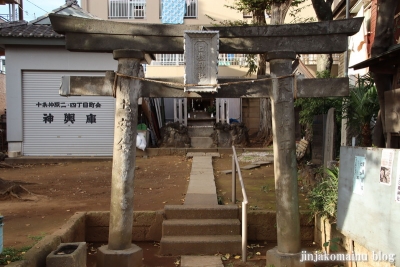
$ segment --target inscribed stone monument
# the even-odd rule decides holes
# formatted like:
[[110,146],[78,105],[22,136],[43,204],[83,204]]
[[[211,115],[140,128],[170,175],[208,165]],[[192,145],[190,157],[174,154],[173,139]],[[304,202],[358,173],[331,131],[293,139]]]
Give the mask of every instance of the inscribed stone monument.
[[185,86],[185,91],[202,92],[216,92],[218,80],[217,81],[218,67],[218,57],[219,31],[185,31],[184,34],[185,49],[184,53],[186,61],[184,80],[185,85],[189,85],[198,84],[198,86]]

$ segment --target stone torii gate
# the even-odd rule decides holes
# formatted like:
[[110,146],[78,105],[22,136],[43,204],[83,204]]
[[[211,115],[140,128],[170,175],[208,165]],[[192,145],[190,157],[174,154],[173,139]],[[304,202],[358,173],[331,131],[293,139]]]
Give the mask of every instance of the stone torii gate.
[[[291,64],[297,54],[339,53],[347,50],[347,37],[358,32],[363,18],[314,23],[260,26],[220,27],[173,25],[136,24],[78,18],[69,16],[50,14],[53,30],[66,36],[66,49],[73,51],[96,52],[110,52],[118,62],[118,73],[108,72],[105,77],[82,77],[72,76],[63,78],[62,95],[99,95],[116,97],[112,182],[109,240],[108,246],[101,247],[98,254],[98,266],[141,266],[142,250],[131,243],[133,216],[133,187],[136,147],[135,149],[138,97],[172,97],[235,98],[243,97],[258,98],[270,97],[272,101],[273,145],[277,212],[277,247],[267,252],[267,264],[276,266],[305,266],[300,261],[300,228],[298,204],[297,167],[295,151],[293,99],[297,97],[315,97],[344,96],[348,95],[348,78],[322,79],[298,79],[291,74]],[[219,52],[224,53],[268,53],[272,79],[249,83],[232,83],[239,80],[219,79],[220,87],[216,92],[189,92],[173,83],[159,83],[139,78],[143,76],[140,63],[151,60],[151,53],[184,53],[183,32],[196,30],[219,32]],[[183,77],[163,80],[183,84]]]

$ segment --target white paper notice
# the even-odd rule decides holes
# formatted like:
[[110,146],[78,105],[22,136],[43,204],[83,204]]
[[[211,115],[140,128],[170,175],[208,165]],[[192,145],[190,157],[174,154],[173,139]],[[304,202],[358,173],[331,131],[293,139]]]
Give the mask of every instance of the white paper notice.
[[383,149],[382,152],[381,162],[380,173],[380,183],[386,185],[391,185],[392,177],[392,171],[394,156],[395,150],[393,149]]
[[399,169],[400,163],[400,151],[398,156],[397,173],[397,177],[395,189],[395,198],[396,202],[400,203],[400,167]]
[[362,195],[364,190],[365,168],[366,162],[366,158],[361,156],[355,156],[354,166],[354,170],[353,189],[353,193],[357,194]]

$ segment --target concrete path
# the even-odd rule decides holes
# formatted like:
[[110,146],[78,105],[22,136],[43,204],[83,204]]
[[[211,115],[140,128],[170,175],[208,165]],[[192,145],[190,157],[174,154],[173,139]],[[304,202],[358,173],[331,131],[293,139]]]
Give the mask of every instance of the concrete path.
[[190,177],[188,188],[185,199],[184,205],[218,205],[218,201],[214,176],[212,162],[212,157],[220,157],[219,153],[188,153],[186,157],[193,157],[192,167]]
[[181,256],[181,267],[222,267],[224,266],[222,262],[221,257],[217,256]]

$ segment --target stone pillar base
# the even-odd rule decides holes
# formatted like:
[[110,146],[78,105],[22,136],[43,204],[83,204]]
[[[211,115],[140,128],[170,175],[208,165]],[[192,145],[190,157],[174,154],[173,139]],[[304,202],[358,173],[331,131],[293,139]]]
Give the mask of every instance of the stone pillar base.
[[143,256],[143,252],[141,248],[136,245],[132,244],[131,248],[123,250],[109,250],[107,245],[102,246],[98,248],[97,258],[97,262],[96,267],[107,267],[111,266],[128,267],[139,267],[143,266],[142,260]]
[[301,262],[301,253],[280,253],[277,248],[276,246],[274,249],[268,250],[266,256],[267,262],[266,266],[283,267],[310,267],[314,266],[312,262]]

